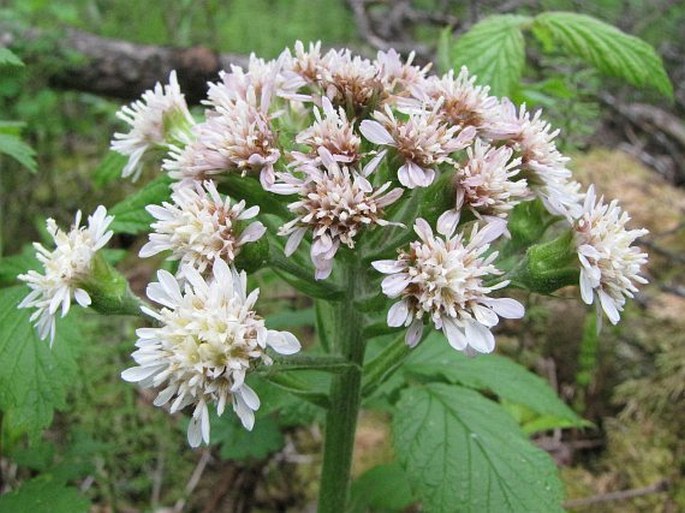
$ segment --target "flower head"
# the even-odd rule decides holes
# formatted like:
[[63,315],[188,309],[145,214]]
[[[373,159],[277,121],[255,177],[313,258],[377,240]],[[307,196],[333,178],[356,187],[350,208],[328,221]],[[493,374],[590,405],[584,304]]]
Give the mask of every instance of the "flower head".
[[518,124],[518,131],[507,141],[520,154],[522,174],[527,180],[530,187],[541,199],[551,213],[566,216],[576,216],[578,212],[577,206],[582,197],[579,193],[580,186],[572,180],[572,173],[566,168],[569,158],[562,155],[557,148],[554,141],[561,130],[552,130],[550,124],[542,119],[540,109],[532,117],[523,104],[517,112],[512,102],[505,100],[502,104],[504,115],[509,122]]
[[262,184],[267,188],[274,182],[274,165],[281,155],[276,143],[275,136],[272,130],[269,117],[261,110],[247,102],[240,100],[227,107],[220,106],[216,111],[212,111],[205,122],[195,126],[193,131],[194,141],[182,148],[173,148],[169,159],[165,160],[164,167],[172,178],[184,181],[203,180],[212,175],[234,170],[242,173],[259,172]]
[[467,207],[478,217],[487,219],[493,216],[505,218],[513,207],[530,196],[525,179],[513,180],[519,172],[520,159],[512,159],[513,150],[505,146],[497,148],[488,145],[477,139],[474,145],[467,149],[467,162],[462,166],[457,168],[456,181],[456,207],[442,214],[438,222],[438,233],[453,233],[460,218],[462,208]]
[[164,86],[159,83],[155,85],[154,89],[144,92],[141,99],[121,108],[116,115],[131,127],[129,133],[115,133],[111,145],[111,149],[130,158],[122,172],[123,177],[132,176],[134,181],[138,178],[142,170],[141,160],[146,151],[152,147],[177,142],[185,143],[188,139],[188,132],[194,123],[178,83],[175,71],[171,71],[169,78],[169,84]]
[[359,113],[381,99],[385,93],[379,68],[371,61],[358,56],[353,56],[349,49],[339,51],[331,50],[322,58],[321,78],[321,84],[326,95],[334,105],[349,109],[355,113]]
[[409,326],[405,340],[412,348],[420,341],[426,315],[435,327],[442,330],[451,346],[458,350],[466,350],[468,346],[477,352],[488,353],[494,349],[495,341],[490,329],[500,321],[498,317],[519,318],[524,314],[523,306],[515,300],[507,298],[490,298],[490,293],[507,285],[506,280],[490,287],[484,284],[485,277],[502,274],[492,263],[497,256],[496,251],[484,257],[489,248],[489,243],[503,233],[506,223],[502,220],[490,223],[480,230],[474,226],[467,244],[462,234],[450,235],[443,239],[435,236],[426,220],[419,218],[413,228],[421,240],[411,243],[408,251],[401,251],[397,260],[382,260],[371,263],[377,271],[388,275],[382,282],[383,293],[392,299],[400,299],[389,310],[387,320],[390,327]]
[[632,245],[636,239],[648,233],[646,229],[627,230],[626,225],[630,219],[627,213],[623,212],[616,200],[607,205],[602,197],[597,201],[593,185],[588,190],[584,203],[582,215],[576,220],[573,226],[578,255],[581,264],[580,279],[581,298],[588,306],[597,300],[597,306],[602,308],[613,325],[619,321],[627,297],[632,298],[637,289],[636,284],[645,284],[647,280],[639,274],[641,266],[647,262],[647,254],[640,251],[638,247]]
[[377,156],[360,172],[346,166],[341,167],[328,150],[320,146],[319,155],[323,168],[311,166],[302,166],[303,179],[289,174],[281,174],[282,183],[277,184],[275,191],[287,194],[298,193],[299,200],[287,206],[297,217],[280,228],[279,235],[290,235],[285,248],[286,257],[292,254],[297,248],[308,230],[312,229],[313,241],[311,249],[311,257],[316,269],[316,279],[325,279],[332,271],[333,259],[341,243],[353,248],[355,243],[354,238],[363,227],[374,224],[383,226],[391,223],[383,219],[383,208],[398,200],[402,193],[402,188],[396,188],[388,192],[390,181],[375,190],[366,177],[372,173],[383,155]]
[[145,308],[146,312],[158,321],[159,327],[137,329],[137,349],[132,356],[138,365],[122,372],[122,378],[127,381],[140,383],[143,387],[163,387],[154,402],[157,407],[171,402],[170,411],[175,412],[189,405],[195,405],[188,429],[188,442],[194,448],[202,442],[210,443],[209,404],[216,404],[217,415],[222,415],[226,405],[230,403],[246,429],[251,430],[254,424],[254,413],[260,406],[259,396],[244,382],[247,373],[259,364],[269,365],[272,361],[266,353],[268,347],[281,354],[293,354],[299,351],[300,343],[291,333],[268,330],[253,309],[259,293],[258,288],[247,295],[245,273],[238,273],[220,258],[213,262],[212,277],[206,280],[192,266],[186,266],[183,273],[187,279],[184,290],[169,272],[161,270],[156,273],[159,281],[148,285],[147,295],[153,301],[161,305],[160,311]]
[[336,161],[346,163],[356,162],[360,157],[359,153],[361,141],[360,137],[355,133],[353,125],[348,119],[343,108],[335,109],[329,99],[325,96],[321,99],[323,115],[317,106],[313,109],[315,120],[313,125],[302,131],[296,137],[296,143],[309,146],[312,151],[308,154],[293,152],[296,161],[318,163],[318,148],[323,147],[327,149]]
[[441,121],[437,113],[440,107],[439,103],[431,110],[413,114],[405,121],[398,120],[390,107],[386,105],[384,111],[376,111],[373,115],[375,121],[366,119],[360,123],[360,130],[363,136],[372,143],[394,147],[405,163],[398,169],[398,178],[401,184],[409,188],[426,187],[433,183],[436,175],[435,167],[445,162],[453,163],[450,154],[468,146],[476,134],[472,126],[460,131],[460,126],[449,126]]
[[50,343],[54,342],[55,330],[55,319],[58,309],[63,317],[69,312],[72,296],[81,307],[88,307],[92,301],[89,295],[82,287],[83,281],[89,277],[93,258],[98,250],[105,246],[114,233],[107,229],[114,218],[108,215],[104,206],[99,206],[92,215],[88,217],[88,226],[80,227],[81,211],[77,212],[73,226],[69,232],[65,232],[58,228],[53,218],[47,220],[48,231],[54,240],[56,247],[52,252],[39,243],[34,243],[39,261],[43,264],[44,274],[31,270],[17,277],[27,283],[32,292],[19,304],[19,308],[37,308],[31,317],[42,340],[50,336]]
[[187,267],[183,264],[189,264],[203,274],[217,258],[232,264],[244,244],[256,241],[264,235],[266,229],[261,222],[255,221],[240,230],[238,223],[254,218],[258,214],[259,207],[245,208],[245,200],[232,205],[229,198],[222,199],[212,181],[206,181],[202,183],[196,183],[194,187],[180,187],[171,195],[172,203],[165,202],[161,205],[151,205],[145,208],[157,221],[152,224],[153,233],[149,235],[149,241],[140,250],[140,257],[148,257],[167,250],[172,250],[171,258],[181,262],[179,272]]

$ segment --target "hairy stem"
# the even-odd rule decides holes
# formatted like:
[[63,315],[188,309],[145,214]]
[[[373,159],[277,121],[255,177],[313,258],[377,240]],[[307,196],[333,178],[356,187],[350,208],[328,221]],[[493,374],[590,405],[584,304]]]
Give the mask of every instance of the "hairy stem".
[[363,315],[354,309],[353,304],[354,298],[360,294],[363,283],[358,261],[346,263],[345,274],[346,291],[344,300],[336,304],[335,319],[335,347],[341,356],[354,365],[333,377],[330,392],[330,405],[327,415],[324,448],[324,455],[318,513],[339,513],[345,511],[349,493],[352,458],[357,420],[361,400],[362,366],[365,346],[362,336],[363,324]]

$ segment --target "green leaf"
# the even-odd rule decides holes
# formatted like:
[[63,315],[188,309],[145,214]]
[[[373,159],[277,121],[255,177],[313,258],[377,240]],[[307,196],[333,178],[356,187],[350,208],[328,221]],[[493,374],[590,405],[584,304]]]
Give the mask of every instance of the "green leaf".
[[0,290],[0,408],[4,413],[4,427],[13,432],[26,432],[34,438],[51,423],[54,410],[66,407],[66,392],[78,377],[76,357],[80,337],[76,312],[72,312],[70,316],[58,322],[54,344],[51,350],[48,341],[40,340],[29,320],[32,311],[28,309],[18,309],[17,305],[28,293],[28,287],[18,286]]
[[85,497],[81,496],[77,490],[47,476],[41,476],[24,483],[19,489],[0,497],[0,511],[6,513],[88,513],[90,506],[89,502]]
[[634,36],[625,33],[615,27],[589,16],[570,12],[549,12],[538,15],[533,22],[533,34],[547,47],[554,43],[567,53],[579,57],[605,74],[621,78],[638,87],[652,87],[668,98],[673,98],[673,89],[661,59],[651,45]]
[[404,391],[397,406],[399,413],[394,416],[393,429],[396,452],[427,513],[499,513],[562,512],[563,489],[554,463],[546,453],[530,443],[512,418],[498,405],[472,390],[453,385],[433,383]]
[[415,501],[411,493],[411,484],[398,462],[374,467],[363,474],[352,484],[350,507],[348,513],[364,513],[371,507],[374,512],[383,511],[402,511]]
[[7,48],[3,47],[0,47],[0,66],[8,66],[23,67],[24,64],[19,57]]
[[170,188],[172,181],[167,175],[162,175],[151,181],[134,194],[125,199],[113,207],[109,212],[116,217],[111,225],[112,229],[118,233],[123,233],[136,234],[148,231],[154,219],[145,209],[146,205],[159,204],[169,199],[171,193]]
[[316,320],[314,308],[304,308],[306,309],[292,310],[285,310],[269,316],[266,320],[266,325],[269,329],[280,330],[288,328],[304,326],[313,326]]
[[242,427],[236,415],[229,412],[221,417],[217,417],[213,412],[210,418],[212,443],[220,444],[220,458],[235,460],[262,459],[282,448],[285,441],[276,422],[273,417],[266,417],[258,419],[251,432]]
[[105,157],[95,169],[93,172],[93,183],[97,188],[101,188],[119,178],[127,161],[127,157],[118,153],[110,150]]
[[35,151],[28,145],[21,140],[18,136],[6,133],[0,133],[0,154],[5,154],[17,161],[32,172],[36,171]]
[[584,426],[584,421],[559,398],[546,381],[510,359],[496,354],[480,355],[475,358],[470,358],[450,347],[442,334],[436,332],[432,334],[414,351],[405,364],[405,372],[430,378],[437,375],[450,382],[479,390],[492,392],[502,399],[526,406],[538,414],[557,418],[557,427]]
[[0,258],[0,286],[5,286],[15,284],[16,278],[19,274],[25,273],[30,269],[37,269],[40,265],[35,254],[36,252],[32,245],[25,245],[20,254],[13,255]]
[[478,76],[478,83],[490,86],[492,94],[499,96],[510,96],[520,80],[525,62],[525,44],[521,28],[532,20],[528,16],[508,15],[491,16],[476,24],[458,39],[451,50],[451,62],[457,71],[463,65],[467,66],[470,74]]

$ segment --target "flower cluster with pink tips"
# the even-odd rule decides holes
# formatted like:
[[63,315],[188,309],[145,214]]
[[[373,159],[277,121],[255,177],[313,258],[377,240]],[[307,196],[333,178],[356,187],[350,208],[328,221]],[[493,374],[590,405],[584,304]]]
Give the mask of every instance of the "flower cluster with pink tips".
[[[575,181],[557,144],[558,133],[537,112],[496,97],[464,68],[438,75],[391,50],[369,60],[346,49],[323,51],[320,42],[306,46],[299,42],[271,62],[251,56],[245,68],[233,66],[208,85],[208,97],[194,117],[185,102],[175,73],[118,114],[131,128],[115,135],[111,148],[129,158],[122,176],[142,177],[151,150],[164,150],[155,172],[167,173],[173,183],[168,201],[146,207],[153,219],[148,241],[139,252],[142,258],[165,256],[180,263],[173,273],[160,271],[147,296],[161,307],[146,309],[159,326],[140,329],[134,358],[138,365],[122,373],[125,379],[161,389],[155,405],[171,404],[172,412],[191,404],[195,407],[188,433],[191,446],[209,440],[208,403],[216,403],[219,415],[229,403],[249,430],[260,401],[244,379],[255,366],[271,363],[266,349],[283,354],[297,353],[301,345],[291,333],[268,330],[254,310],[258,290],[248,293],[245,273],[237,269],[236,258],[252,245],[265,244],[273,259],[266,266],[288,261],[287,273],[299,266],[294,283],[305,283],[307,290],[339,284],[336,261],[355,262],[378,298],[388,302],[383,312],[389,328],[404,331],[408,346],[419,344],[428,325],[442,331],[451,347],[470,353],[494,351],[493,329],[501,319],[522,318],[525,307],[502,290],[516,282],[513,268],[498,260],[498,250],[511,236],[509,222],[517,208],[535,200],[557,231],[569,233],[582,301],[596,304],[614,324],[644,278],[640,273],[647,258],[634,243],[646,231],[626,228],[629,218],[614,201],[608,204]],[[37,307],[41,336],[54,331],[54,315],[60,304],[65,312],[72,295],[84,306],[87,295],[74,280],[50,271],[45,278],[35,273],[22,277],[34,290],[22,306]],[[68,260],[79,252],[70,247],[55,257],[60,267],[89,268]],[[52,253],[41,248],[46,267],[52,269]],[[109,237],[101,233],[88,257]],[[77,226],[69,241],[86,233]]]

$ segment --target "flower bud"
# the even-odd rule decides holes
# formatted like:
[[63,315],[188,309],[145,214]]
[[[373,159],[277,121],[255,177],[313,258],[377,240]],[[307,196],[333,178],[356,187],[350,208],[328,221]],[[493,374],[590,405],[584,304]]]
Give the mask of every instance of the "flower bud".
[[512,283],[534,292],[549,294],[565,286],[578,284],[579,275],[578,260],[571,230],[551,241],[531,246],[527,251],[525,259],[511,277]]
[[258,240],[242,246],[241,250],[237,255],[235,261],[235,265],[238,269],[243,270],[247,273],[250,274],[255,272],[265,265],[266,265],[269,260],[269,245],[267,237],[263,237]]

